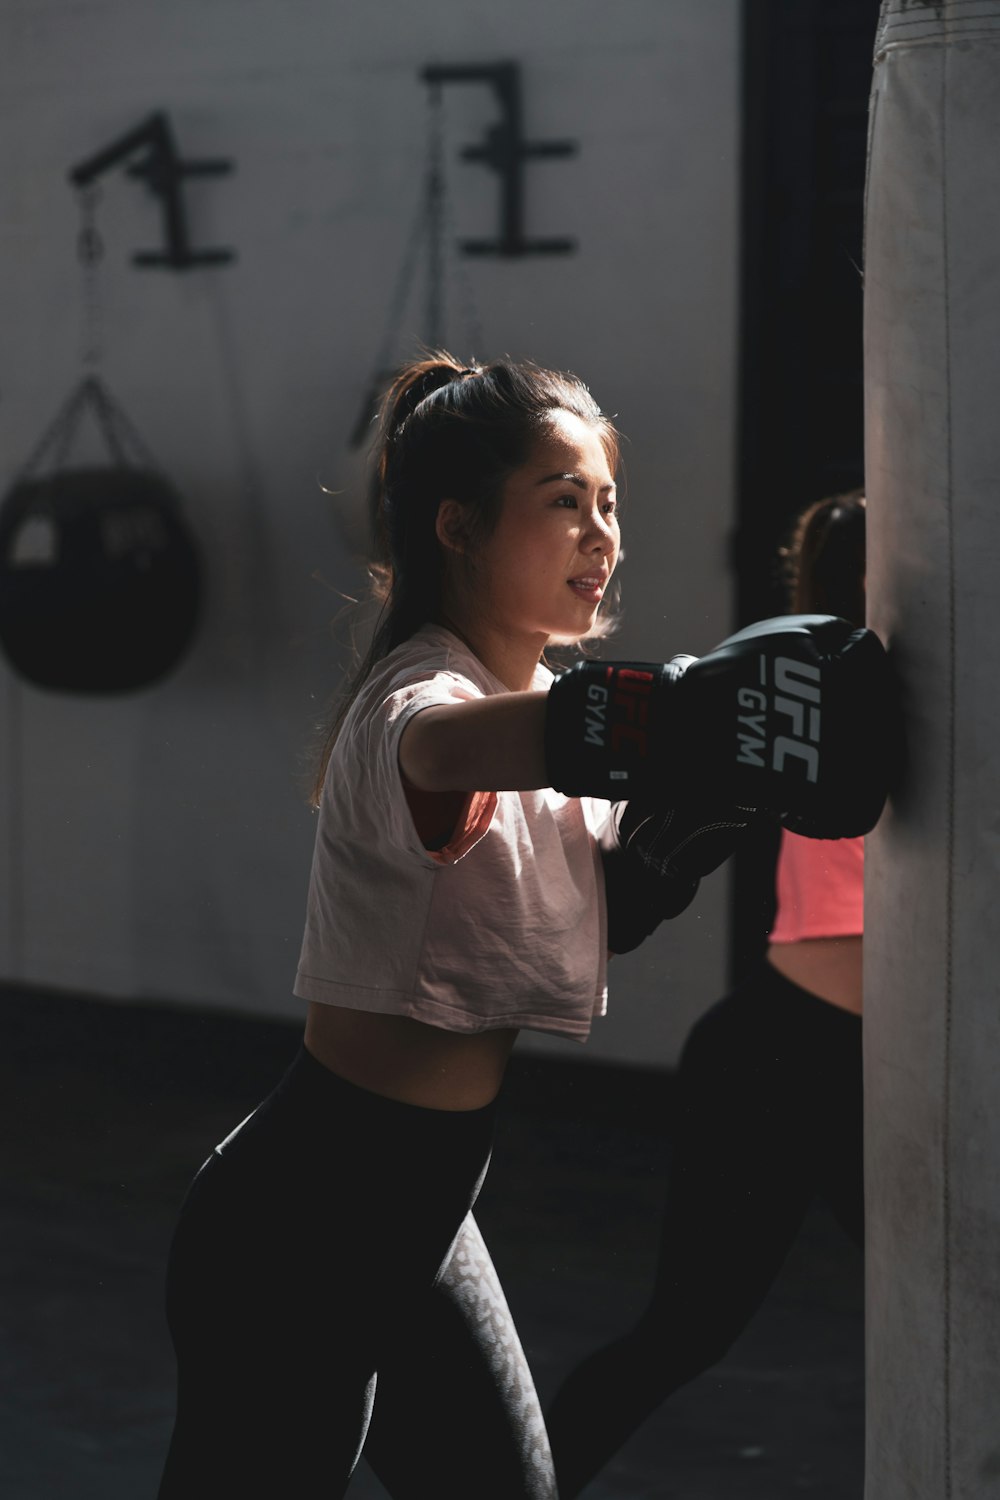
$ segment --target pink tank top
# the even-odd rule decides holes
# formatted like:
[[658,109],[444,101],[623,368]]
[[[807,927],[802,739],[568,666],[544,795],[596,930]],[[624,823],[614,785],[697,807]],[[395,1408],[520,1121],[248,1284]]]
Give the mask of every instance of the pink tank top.
[[837,840],[820,840],[803,837],[784,830],[782,836],[776,875],[777,912],[770,936],[770,943],[792,943],[808,939],[859,935],[863,933],[864,838],[860,837]]

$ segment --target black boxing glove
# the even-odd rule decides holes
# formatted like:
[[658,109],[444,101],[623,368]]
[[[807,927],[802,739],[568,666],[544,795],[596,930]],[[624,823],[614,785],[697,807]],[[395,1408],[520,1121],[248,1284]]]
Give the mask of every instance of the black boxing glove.
[[733,736],[728,766],[718,767],[738,801],[773,811],[787,829],[814,838],[854,837],[868,833],[877,823],[887,796],[896,733],[893,692],[885,649],[875,632],[832,616],[798,615],[759,622],[735,634],[689,668],[682,680],[700,714],[715,711]]
[[550,690],[546,716],[546,759],[552,786],[569,794],[638,799],[666,805],[688,798],[696,805],[752,807],[779,817],[788,828],[808,836],[834,838],[865,834],[876,824],[886,798],[895,735],[888,662],[875,632],[831,616],[799,615],[762,621],[739,632],[701,659],[679,658],[668,664],[582,662],[556,680]]
[[733,853],[751,818],[749,809],[734,808],[722,813],[703,809],[654,809],[635,802],[616,804],[598,842],[603,863],[608,924],[608,948],[615,954],[633,950],[663,921],[682,913],[695,897],[701,878],[715,870]]

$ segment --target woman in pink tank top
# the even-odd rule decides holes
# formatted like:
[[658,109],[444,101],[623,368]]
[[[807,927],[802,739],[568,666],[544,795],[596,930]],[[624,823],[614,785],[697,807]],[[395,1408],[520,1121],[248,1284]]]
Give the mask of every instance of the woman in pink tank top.
[[[721,1359],[765,1298],[816,1195],[823,1196],[855,1245],[863,1246],[861,967],[863,916],[863,839],[832,841],[803,838],[784,831],[777,868],[777,914],[765,955],[749,980],[707,1012],[688,1037],[677,1072],[675,1134],[657,1274],[647,1309],[630,1333],[590,1355],[567,1379],[546,1416],[562,1500],[572,1500],[667,1396]],[[801,514],[786,552],[792,613],[832,613],[863,625],[865,563],[864,498],[857,492],[820,500]]]

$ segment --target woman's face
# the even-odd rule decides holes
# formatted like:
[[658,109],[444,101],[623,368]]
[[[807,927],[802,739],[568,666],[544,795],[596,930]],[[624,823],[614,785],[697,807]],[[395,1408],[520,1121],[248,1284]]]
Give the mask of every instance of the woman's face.
[[618,559],[620,543],[614,480],[599,430],[570,412],[554,411],[546,433],[538,440],[528,461],[508,477],[503,489],[498,523],[488,540],[475,552],[471,608],[510,638],[529,640],[540,651],[548,641],[576,641],[592,633],[600,604]]

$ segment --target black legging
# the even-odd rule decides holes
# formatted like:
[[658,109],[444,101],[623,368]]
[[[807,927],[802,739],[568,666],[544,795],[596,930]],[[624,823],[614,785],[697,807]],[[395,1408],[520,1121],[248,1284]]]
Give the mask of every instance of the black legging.
[[379,1366],[378,1395],[364,1455],[394,1500],[552,1500],[557,1500],[553,1461],[535,1387],[498,1278],[472,1214],[463,1225],[448,1262],[437,1283],[416,1309],[409,1337],[396,1342],[391,1356]]
[[[496,1108],[459,1112],[427,1110],[387,1100],[339,1080],[303,1049],[274,1092],[208,1159],[188,1191],[170,1252],[166,1310],[178,1360],[177,1415],[159,1500],[215,1500],[231,1494],[245,1500],[334,1500],[345,1493],[369,1427],[378,1376],[378,1414],[367,1455],[400,1497],[409,1494],[411,1457],[427,1493],[548,1499],[554,1495],[550,1459],[536,1400],[491,1262],[470,1219],[459,1245],[455,1239],[475,1199],[489,1160]],[[431,1451],[414,1416],[443,1356],[432,1337],[456,1318],[463,1326],[447,1381],[462,1389],[481,1439]],[[490,1315],[516,1353],[506,1365],[490,1356]],[[445,1436],[458,1427],[459,1416],[436,1411],[436,1425]],[[444,1264],[450,1265],[448,1286],[434,1288]]]
[[692,1030],[678,1068],[676,1132],[656,1278],[649,1307],[631,1332],[586,1358],[562,1386],[547,1417],[561,1500],[571,1500],[668,1395],[719,1360],[749,1321],[777,1275],[815,1194],[823,1196],[853,1241],[863,1245],[863,1191],[861,1019],[798,988],[765,962],[750,982],[711,1009]]

